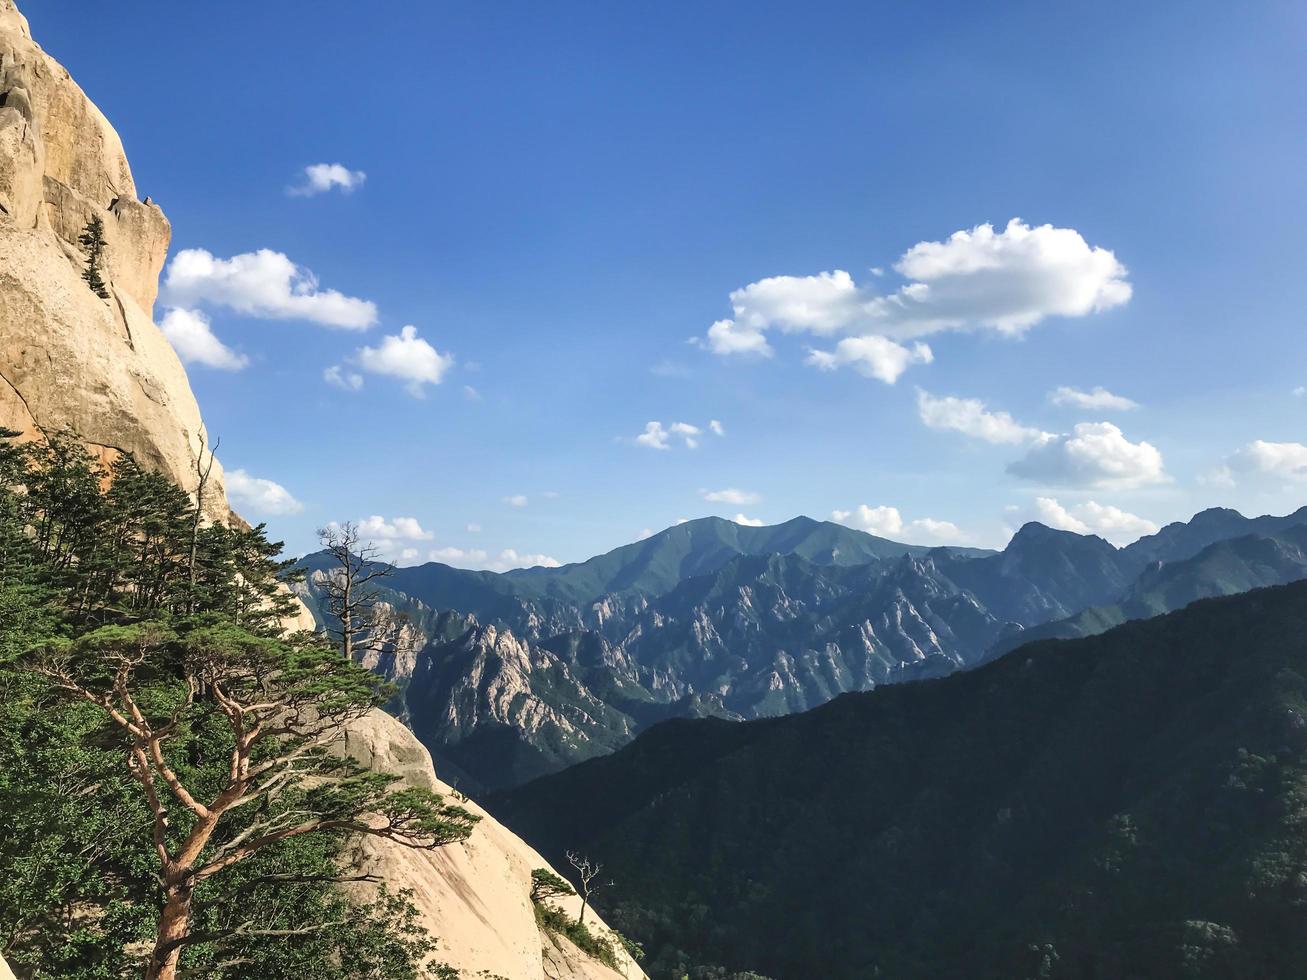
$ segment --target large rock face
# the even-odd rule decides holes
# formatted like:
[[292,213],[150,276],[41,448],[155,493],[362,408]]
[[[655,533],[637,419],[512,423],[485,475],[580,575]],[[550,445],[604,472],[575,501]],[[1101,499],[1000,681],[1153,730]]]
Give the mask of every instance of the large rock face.
[[[36,46],[25,20],[10,0],[0,0],[0,424],[37,440],[70,429],[108,460],[123,451],[187,489],[196,487],[195,463],[206,431],[181,363],[151,317],[170,236],[169,224],[157,205],[139,199],[118,135],[63,68]],[[530,871],[546,863],[518,838],[486,815],[469,843],[428,854],[393,845],[366,846],[358,859],[395,888],[414,887],[424,924],[440,941],[439,957],[468,976],[497,976],[514,980],[618,980],[620,975],[592,961],[569,943],[540,933],[529,901]],[[349,749],[371,765],[400,773],[408,783],[449,792],[435,777],[429,754],[400,723],[378,711],[352,733]],[[76,241],[93,214],[102,218],[107,242],[104,276],[111,296],[96,297],[81,278],[85,263]],[[213,519],[230,518],[219,466],[215,466],[205,504]],[[313,628],[313,618],[303,609],[287,628]],[[624,975],[632,980],[645,975],[628,961]],[[13,977],[0,957],[0,980]]]
[[[538,930],[529,897],[532,870],[550,865],[536,852],[470,800],[464,806],[483,817],[467,842],[430,851],[415,851],[395,843],[364,840],[357,863],[362,871],[380,876],[393,889],[412,888],[423,926],[438,939],[437,959],[454,966],[466,977],[496,976],[518,980],[632,980],[645,976],[634,962],[626,959],[621,974],[591,959],[566,939]],[[406,727],[378,710],[355,725],[349,734],[346,751],[372,768],[400,774],[408,785],[450,794],[454,791],[436,778],[429,753]],[[592,912],[586,915],[591,928],[606,931],[606,926]],[[576,897],[563,901],[572,916],[580,909]]]
[[[160,275],[170,238],[170,226],[159,207],[139,198],[118,134],[63,68],[33,41],[26,21],[11,0],[0,0],[0,424],[37,439],[70,429],[108,460],[124,452],[190,490],[196,485],[195,462],[206,432],[181,362],[151,318]],[[98,298],[80,278],[86,262],[76,241],[92,216],[100,216],[105,230],[104,274],[110,298]],[[215,519],[228,516],[220,467],[215,466],[206,506]]]

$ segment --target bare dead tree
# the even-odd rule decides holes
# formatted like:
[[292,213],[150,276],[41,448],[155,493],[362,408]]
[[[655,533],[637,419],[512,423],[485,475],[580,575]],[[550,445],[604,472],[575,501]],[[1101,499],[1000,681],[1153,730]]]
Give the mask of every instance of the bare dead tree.
[[593,891],[599,887],[598,883],[591,884],[602,870],[602,865],[591,861],[590,858],[569,850],[566,855],[570,865],[575,870],[580,881],[578,892],[582,898],[582,903],[578,919],[578,925],[583,924],[583,919]]
[[393,567],[380,559],[380,551],[372,542],[363,540],[356,524],[346,522],[319,529],[320,542],[334,561],[334,566],[320,579],[319,586],[324,597],[328,619],[326,631],[339,645],[346,660],[355,662],[365,654],[378,651],[397,639],[402,624],[382,597],[379,583],[393,573]]
[[197,480],[195,495],[195,511],[190,532],[189,565],[189,581],[192,592],[192,604],[194,600],[193,595],[197,579],[197,562],[199,538],[202,520],[206,489],[216,457],[216,450],[220,445],[220,439],[216,440],[209,452],[208,463],[204,463],[206,444],[206,436],[202,431],[199,436],[200,450],[195,461]]
[[[390,789],[397,776],[367,771],[332,748],[343,739],[346,727],[390,696],[379,679],[313,638],[272,639],[222,625],[195,630],[180,640],[159,624],[102,627],[73,641],[55,640],[32,654],[31,668],[69,695],[97,706],[125,737],[127,767],[143,793],[153,819],[151,832],[163,900],[145,980],[175,980],[184,947],[234,936],[278,935],[249,920],[220,933],[190,933],[195,891],[206,880],[280,842],[310,834],[327,832],[368,835],[427,850],[466,839],[478,817],[424,789]],[[225,720],[233,744],[218,785],[210,786],[198,777],[187,786],[184,750],[169,747],[204,715]],[[179,672],[178,686],[164,708],[138,677],[156,675],[163,666]]]

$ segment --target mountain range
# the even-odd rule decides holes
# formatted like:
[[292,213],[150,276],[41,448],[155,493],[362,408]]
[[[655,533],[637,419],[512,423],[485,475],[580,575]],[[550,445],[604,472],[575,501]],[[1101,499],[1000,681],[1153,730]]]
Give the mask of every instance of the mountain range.
[[1208,601],[1083,640],[1035,642],[991,664],[942,679],[847,695],[806,713],[745,723],[679,720],[657,726],[621,750],[490,800],[491,810],[551,858],[573,848],[602,863],[608,887],[595,900],[617,927],[646,945],[650,977],[682,977],[691,965],[717,969],[700,975],[851,980],[871,977],[1084,980],[1166,977],[1236,980],[1307,975],[1301,916],[1307,897],[1307,794],[1307,581]]
[[[1246,518],[1231,510],[1208,510],[1121,549],[1100,538],[1027,523],[1001,552],[899,544],[833,523],[798,518],[774,527],[748,528],[715,517],[686,522],[583,563],[502,573],[463,570],[437,563],[392,569],[381,595],[407,623],[399,640],[367,664],[401,685],[396,708],[432,752],[443,777],[471,792],[503,789],[615,750],[653,723],[677,717],[763,718],[807,710],[846,692],[941,676],[982,663],[1034,637],[1088,635],[1129,619],[1175,609],[1194,599],[1307,577],[1303,541],[1307,507],[1287,516]],[[319,588],[331,562],[321,553],[304,558],[303,598],[322,623]]]

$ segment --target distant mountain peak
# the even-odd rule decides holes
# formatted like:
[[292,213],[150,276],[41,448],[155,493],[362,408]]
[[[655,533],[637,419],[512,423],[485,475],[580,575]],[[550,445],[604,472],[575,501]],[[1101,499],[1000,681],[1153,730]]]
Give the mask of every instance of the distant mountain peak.
[[1061,545],[1074,545],[1078,546],[1082,543],[1092,543],[1116,550],[1109,542],[1099,536],[1082,534],[1072,531],[1054,528],[1036,521],[1032,521],[1025,524],[1014,534],[1005,551],[1010,551],[1015,548],[1019,550],[1032,545],[1041,545],[1046,546],[1051,543]]

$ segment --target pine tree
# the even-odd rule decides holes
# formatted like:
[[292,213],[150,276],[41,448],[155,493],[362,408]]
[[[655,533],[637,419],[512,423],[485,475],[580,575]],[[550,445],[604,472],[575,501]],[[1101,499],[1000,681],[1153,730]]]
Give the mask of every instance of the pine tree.
[[435,944],[420,927],[408,893],[379,889],[371,900],[345,891],[342,884],[376,879],[348,873],[348,849],[364,835],[428,850],[467,839],[479,817],[429,791],[403,787],[393,774],[372,771],[333,751],[350,723],[392,698],[395,690],[317,635],[283,635],[289,566],[262,527],[203,526],[190,495],[124,455],[106,470],[71,432],[33,443],[18,443],[19,433],[0,427],[0,933],[0,951],[24,977],[80,980],[131,975],[169,980],[180,975],[224,974],[233,980],[366,977],[406,980],[450,974],[426,964]]
[[92,291],[102,299],[109,299],[108,288],[101,275],[101,267],[105,243],[103,235],[104,227],[101,218],[97,215],[93,215],[86,225],[79,239],[87,260],[87,266],[81,276]]

